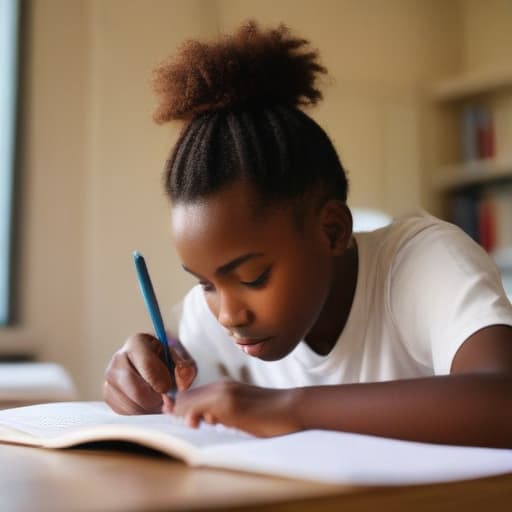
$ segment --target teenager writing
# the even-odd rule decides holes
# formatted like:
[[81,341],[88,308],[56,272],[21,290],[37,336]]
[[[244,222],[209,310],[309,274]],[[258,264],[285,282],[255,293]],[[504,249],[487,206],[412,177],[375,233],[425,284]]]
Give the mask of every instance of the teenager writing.
[[[388,227],[369,233],[353,233],[347,198],[347,178],[333,145],[323,129],[300,109],[322,98],[315,82],[325,70],[306,41],[295,37],[284,27],[266,31],[249,22],[232,36],[209,43],[190,41],[182,46],[177,56],[155,69],[154,86],[161,99],[155,115],[156,122],[181,121],[184,129],[165,166],[165,188],[171,202],[173,239],[185,271],[196,277],[199,283],[185,297],[179,335],[182,346],[171,350],[177,369],[172,377],[163,363],[160,343],[148,333],[130,336],[108,365],[104,387],[105,399],[115,411],[126,414],[170,411],[186,417],[190,425],[220,422],[264,437],[306,429],[331,429],[442,443],[512,447],[512,307],[505,296],[496,267],[482,249],[456,227],[424,213],[400,218]],[[179,391],[174,402],[164,394],[176,384]]]

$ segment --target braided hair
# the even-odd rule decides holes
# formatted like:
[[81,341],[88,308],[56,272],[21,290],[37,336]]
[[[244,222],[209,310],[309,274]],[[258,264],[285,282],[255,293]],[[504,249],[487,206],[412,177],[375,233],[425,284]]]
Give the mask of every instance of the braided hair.
[[314,105],[323,97],[316,86],[317,76],[327,72],[318,62],[318,52],[309,49],[307,40],[293,37],[284,25],[272,30],[262,30],[254,21],[243,24],[234,34],[209,43],[192,40],[186,41],[179,49],[177,55],[161,63],[153,72],[152,85],[160,101],[153,115],[157,124],[179,119],[185,124],[164,170],[165,191],[173,203],[196,201],[205,198],[237,180],[243,179],[252,185],[260,202],[265,205],[291,200],[300,202],[312,192],[323,201],[333,198],[346,202],[348,185],[346,174],[331,141],[323,129],[301,110],[302,106]]

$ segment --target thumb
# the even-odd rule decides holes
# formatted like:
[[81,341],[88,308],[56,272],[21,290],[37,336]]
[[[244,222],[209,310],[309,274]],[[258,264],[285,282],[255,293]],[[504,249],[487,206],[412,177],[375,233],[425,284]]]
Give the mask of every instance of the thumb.
[[188,362],[182,362],[176,365],[175,370],[175,378],[176,384],[178,391],[182,391],[188,389],[192,384],[197,374],[197,367],[195,361],[191,360]]
[[186,349],[177,338],[169,338],[169,352],[175,366],[175,379],[177,388],[180,392],[189,388],[197,375],[197,365]]

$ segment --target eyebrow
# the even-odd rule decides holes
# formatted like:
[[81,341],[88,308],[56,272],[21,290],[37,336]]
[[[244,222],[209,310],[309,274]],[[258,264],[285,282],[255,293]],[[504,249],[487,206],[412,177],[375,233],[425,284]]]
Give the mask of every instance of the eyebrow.
[[[260,252],[250,252],[242,255],[218,267],[215,271],[215,275],[223,275],[227,274],[231,272],[239,266],[249,260],[252,259],[264,256],[264,254]],[[192,274],[197,277],[200,277],[196,273],[189,269],[184,265],[181,267],[187,272]]]

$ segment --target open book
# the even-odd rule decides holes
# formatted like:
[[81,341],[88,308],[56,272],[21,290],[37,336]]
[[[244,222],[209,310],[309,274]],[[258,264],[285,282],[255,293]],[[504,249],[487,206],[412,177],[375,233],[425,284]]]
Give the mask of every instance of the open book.
[[51,448],[65,448],[89,442],[108,441],[127,441],[151,448],[180,459],[193,466],[205,466],[326,482],[373,485],[393,485],[437,482],[482,477],[502,473],[512,472],[512,450],[461,447],[409,442],[358,434],[313,430],[270,438],[258,438],[239,431],[220,426],[203,425],[197,430],[186,426],[181,419],[168,415],[121,416],[111,411],[106,404],[99,402],[65,402],[27,406],[0,411],[0,442],[15,443]]

